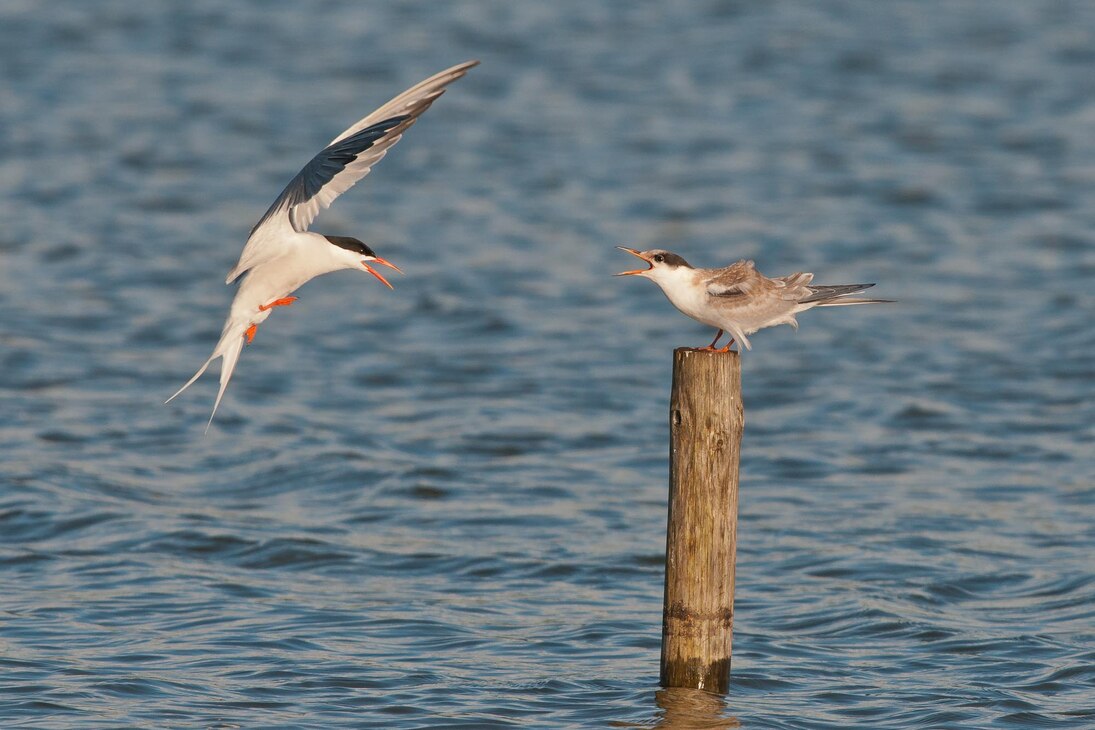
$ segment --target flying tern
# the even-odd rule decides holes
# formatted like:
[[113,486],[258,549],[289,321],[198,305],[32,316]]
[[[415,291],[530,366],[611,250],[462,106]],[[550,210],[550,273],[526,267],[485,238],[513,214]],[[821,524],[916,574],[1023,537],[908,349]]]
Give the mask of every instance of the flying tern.
[[308,230],[318,213],[370,172],[409,127],[442,95],[448,85],[464,76],[479,61],[468,61],[443,71],[410,88],[342,132],[304,166],[253,227],[237,264],[227,275],[226,285],[244,276],[231,305],[219,342],[211,355],[192,378],[169,399],[168,403],[195,382],[217,358],[222,358],[219,388],[206,431],[211,423],[230,380],[245,342],[251,343],[258,326],[268,318],[275,307],[291,305],[297,298],[290,295],[311,278],[342,269],[358,269],[369,273],[391,289],[391,284],[373,265],[401,270],[376,254],[370,246],[355,238],[323,235]]
[[686,316],[719,330],[714,339],[704,350],[713,350],[725,331],[732,337],[720,351],[727,352],[735,340],[749,350],[751,346],[747,336],[761,329],[786,323],[797,329],[796,314],[817,307],[886,303],[890,300],[850,297],[875,285],[873,284],[813,285],[813,273],[796,273],[781,277],[769,278],[757,271],[754,262],[743,260],[722,268],[694,268],[679,255],[662,249],[642,251],[620,246],[616,247],[645,261],[649,266],[645,269],[621,272],[616,276],[640,276],[651,280],[658,285],[672,304]]

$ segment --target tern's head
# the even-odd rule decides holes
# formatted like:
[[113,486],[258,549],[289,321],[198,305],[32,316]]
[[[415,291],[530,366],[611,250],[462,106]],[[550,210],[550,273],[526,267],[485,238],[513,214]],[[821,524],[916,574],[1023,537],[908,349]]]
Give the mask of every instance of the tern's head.
[[332,236],[323,236],[333,245],[335,255],[345,263],[346,268],[357,268],[362,267],[389,288],[393,288],[386,278],[373,268],[370,264],[374,263],[388,267],[402,274],[398,267],[380,257],[365,243],[352,237]]
[[676,277],[693,269],[681,256],[662,249],[653,249],[645,251],[640,251],[622,246],[618,248],[637,257],[649,264],[648,268],[621,272],[615,275],[620,276],[634,275],[648,278],[659,283]]

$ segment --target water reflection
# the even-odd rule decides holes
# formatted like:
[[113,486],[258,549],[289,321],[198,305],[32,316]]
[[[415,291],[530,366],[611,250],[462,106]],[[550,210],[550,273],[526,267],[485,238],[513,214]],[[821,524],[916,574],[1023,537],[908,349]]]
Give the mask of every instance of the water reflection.
[[653,725],[648,721],[637,723],[612,723],[613,727],[650,727],[666,730],[704,730],[720,728],[741,728],[741,723],[737,718],[725,715],[728,707],[724,696],[692,688],[662,688],[655,692],[655,701],[659,709],[653,720]]
[[655,693],[655,700],[661,711],[655,728],[682,730],[696,728],[737,728],[742,726],[737,718],[724,715],[728,709],[725,696],[690,688],[662,688]]

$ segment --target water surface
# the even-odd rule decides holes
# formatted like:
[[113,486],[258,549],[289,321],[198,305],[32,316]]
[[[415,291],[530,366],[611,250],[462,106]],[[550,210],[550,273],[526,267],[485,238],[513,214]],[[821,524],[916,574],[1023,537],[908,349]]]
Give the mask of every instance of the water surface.
[[[1095,611],[1091,284],[1095,270],[1095,8],[1084,2],[579,3],[433,2],[42,3],[15,0],[0,7],[0,399],[0,677],[4,727],[92,728],[569,727],[925,728],[1090,727],[1095,723]],[[820,283],[871,281],[899,306],[810,312],[791,328],[759,332],[744,360],[745,434],[732,692],[725,698],[657,690],[667,467],[667,405],[672,347],[705,344],[712,333],[675,313],[651,283],[608,276],[632,265],[617,244],[674,249],[699,266],[752,257],[766,274],[814,271]],[[209,376],[168,407],[161,405],[212,350],[232,292],[221,284],[254,221],[307,158],[355,119],[430,73],[472,57],[483,63],[447,93],[370,176],[316,221],[320,232],[361,237],[406,271],[393,292],[349,271],[304,286],[296,306],[276,312],[246,351],[210,435],[202,435],[216,386]]]

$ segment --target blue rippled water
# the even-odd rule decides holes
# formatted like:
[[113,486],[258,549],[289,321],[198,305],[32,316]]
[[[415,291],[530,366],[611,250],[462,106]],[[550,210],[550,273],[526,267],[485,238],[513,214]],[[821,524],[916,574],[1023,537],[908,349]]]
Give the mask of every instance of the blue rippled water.
[[[0,726],[32,728],[453,728],[458,727],[1095,728],[1095,478],[1092,384],[1095,373],[1095,6],[1085,2],[555,2],[55,2],[11,0],[0,5],[0,454]],[[762,331],[743,360],[746,412],[732,690],[727,697],[658,689],[671,348],[706,343],[709,331],[675,313],[650,283],[608,277],[630,264],[616,244],[672,248],[701,266],[752,257],[766,274],[815,271],[820,282],[871,281],[898,306],[808,312],[801,328]],[[247,350],[210,435],[201,433],[216,387],[209,377],[168,407],[161,405],[211,351],[232,293],[221,284],[255,219],[318,146],[401,89],[469,57],[483,64],[451,89],[368,178],[317,220],[321,232],[362,237],[405,270],[393,293],[349,271],[306,285],[296,306],[276,312]]]

